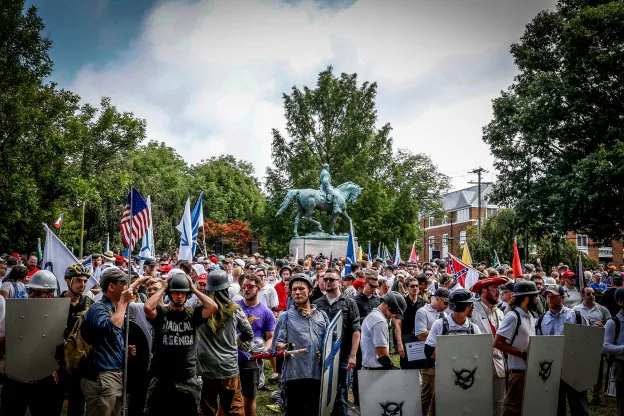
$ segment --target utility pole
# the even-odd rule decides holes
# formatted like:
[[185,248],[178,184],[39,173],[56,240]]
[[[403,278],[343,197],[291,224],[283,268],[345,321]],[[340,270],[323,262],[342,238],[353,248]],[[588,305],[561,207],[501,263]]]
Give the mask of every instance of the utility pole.
[[79,258],[82,262],[83,255],[83,251],[84,231],[84,223],[85,211],[86,201],[82,201],[82,211],[81,224],[80,243]]
[[[477,174],[478,178],[477,182],[478,188],[478,215],[477,219],[478,231],[478,241],[480,245],[481,239],[481,208],[482,204],[481,183],[482,174],[488,172],[481,167],[478,168],[468,173]],[[474,184],[474,181],[469,183]]]

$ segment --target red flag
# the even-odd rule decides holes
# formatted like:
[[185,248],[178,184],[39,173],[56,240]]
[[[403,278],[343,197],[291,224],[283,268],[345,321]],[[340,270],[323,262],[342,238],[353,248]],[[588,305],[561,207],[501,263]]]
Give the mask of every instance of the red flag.
[[513,254],[512,269],[514,277],[515,278],[522,275],[522,267],[519,253],[516,240],[514,238],[513,249]]
[[63,218],[63,214],[61,214],[61,215],[54,224],[55,228],[59,229],[62,225]]
[[415,247],[415,243],[414,241],[411,252],[409,259],[409,262],[417,262],[418,260],[418,255]]

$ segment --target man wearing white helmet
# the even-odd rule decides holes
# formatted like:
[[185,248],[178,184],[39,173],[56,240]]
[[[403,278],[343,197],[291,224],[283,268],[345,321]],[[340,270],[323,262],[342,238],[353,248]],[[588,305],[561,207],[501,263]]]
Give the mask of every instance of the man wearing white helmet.
[[[57,371],[52,374],[37,381],[23,382],[9,378],[5,380],[0,399],[2,406],[0,410],[0,414],[25,416],[27,408],[32,416],[45,415],[60,415],[63,407],[64,392],[62,387],[58,384]],[[54,293],[57,288],[56,278],[52,272],[45,270],[38,270],[31,278],[26,287],[29,299],[49,299],[54,297]]]

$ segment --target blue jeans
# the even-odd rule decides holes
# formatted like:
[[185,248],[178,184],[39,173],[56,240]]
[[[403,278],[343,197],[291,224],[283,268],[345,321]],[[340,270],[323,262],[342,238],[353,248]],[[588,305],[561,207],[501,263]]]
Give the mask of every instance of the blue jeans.
[[349,407],[348,404],[348,392],[351,382],[352,372],[342,365],[340,365],[338,376],[336,397],[331,416],[347,416]]

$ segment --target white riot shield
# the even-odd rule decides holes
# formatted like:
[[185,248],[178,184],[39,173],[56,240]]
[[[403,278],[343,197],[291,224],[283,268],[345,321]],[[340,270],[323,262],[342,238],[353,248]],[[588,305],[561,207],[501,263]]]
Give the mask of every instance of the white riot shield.
[[551,415],[557,414],[558,395],[563,356],[564,336],[530,336],[528,358],[524,390],[522,416]]
[[581,392],[593,387],[598,379],[599,366],[603,348],[604,328],[586,326],[570,324],[564,324],[564,330],[565,340],[563,352],[563,365],[561,375],[561,379],[577,391]]
[[419,370],[363,370],[358,371],[360,395],[360,416],[422,416],[420,377]]
[[323,363],[321,379],[320,406],[319,416],[328,416],[332,413],[337,391],[337,386],[342,334],[342,323],[343,319],[342,315],[342,311],[339,311],[330,324],[325,334],[322,353]]
[[55,358],[57,346],[63,343],[63,334],[66,326],[69,310],[70,298],[55,298],[51,299],[6,299],[6,361],[5,368],[7,376],[18,381],[35,381],[47,377],[59,368],[59,363]]
[[472,415],[491,416],[493,411],[493,395],[492,372],[493,364],[492,337],[489,333],[479,335],[449,335],[437,337],[436,355],[435,388],[436,414],[443,415]]

